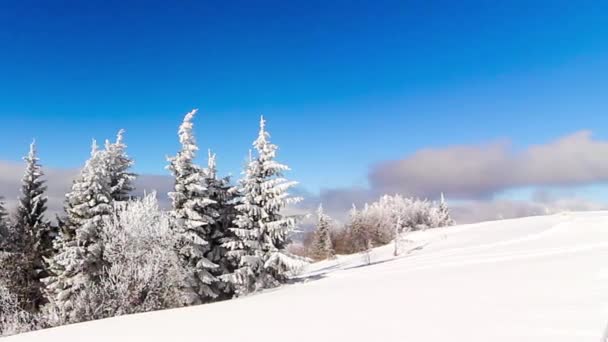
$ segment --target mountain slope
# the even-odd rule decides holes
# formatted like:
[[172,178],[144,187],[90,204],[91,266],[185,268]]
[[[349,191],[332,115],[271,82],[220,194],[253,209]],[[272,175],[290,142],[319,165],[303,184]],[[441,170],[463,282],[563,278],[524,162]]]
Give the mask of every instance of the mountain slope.
[[409,235],[410,242],[402,247],[407,250],[395,259],[392,245],[377,248],[370,255],[371,265],[363,255],[346,256],[313,265],[292,285],[245,298],[209,305],[115,318],[63,327],[11,337],[7,341],[255,341],[464,341],[468,342],[483,341],[598,341],[608,320],[608,212],[587,212],[490,222],[417,232]]

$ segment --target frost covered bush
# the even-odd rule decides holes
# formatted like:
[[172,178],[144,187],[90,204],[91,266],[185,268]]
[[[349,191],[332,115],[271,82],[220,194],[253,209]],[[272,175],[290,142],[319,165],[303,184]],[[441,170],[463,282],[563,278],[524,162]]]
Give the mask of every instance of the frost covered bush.
[[176,286],[184,275],[174,251],[175,237],[171,229],[168,215],[160,210],[155,193],[138,200],[115,203],[113,213],[104,220],[104,228],[101,234],[101,240],[104,247],[104,260],[109,266],[104,268],[99,286],[96,292],[101,297],[104,315],[113,316],[176,307],[181,303],[180,294]]
[[111,214],[104,218],[103,227],[100,233],[100,237],[103,253],[104,266],[98,282],[88,284],[71,299],[72,305],[69,314],[55,310],[49,310],[47,314],[51,320],[51,325],[58,325],[148,311],[178,307],[182,301],[177,285],[181,280],[183,273],[174,250],[175,237],[170,227],[169,216],[160,209],[155,194],[150,194],[141,199],[124,202],[115,202]]
[[349,221],[344,230],[333,233],[337,253],[354,253],[368,250],[374,246],[386,245],[394,239],[396,235],[413,231],[452,225],[453,223],[443,197],[438,205],[430,201],[404,197],[400,195],[384,195],[377,201],[366,205],[361,209],[353,208],[350,213]]
[[37,321],[34,315],[33,315],[28,312],[21,309],[18,300],[16,296],[10,292],[4,284],[0,284],[0,336],[6,336],[25,332],[35,330],[37,326]]

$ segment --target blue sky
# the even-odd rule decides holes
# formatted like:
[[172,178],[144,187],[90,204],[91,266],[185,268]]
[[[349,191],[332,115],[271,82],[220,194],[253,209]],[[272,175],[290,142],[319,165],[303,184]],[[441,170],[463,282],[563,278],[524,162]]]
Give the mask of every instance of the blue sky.
[[164,174],[164,156],[177,152],[176,130],[183,115],[192,108],[200,108],[196,129],[201,147],[216,150],[222,171],[238,173],[256,132],[260,113],[266,115],[273,140],[281,146],[280,159],[293,167],[292,176],[313,192],[323,188],[367,186],[370,166],[383,161],[403,158],[421,149],[485,143],[507,138],[515,149],[525,149],[532,144],[542,144],[583,129],[592,130],[596,139],[608,139],[608,2],[602,1],[459,1],[255,1],[179,1],[1,1],[0,5],[0,160],[17,161],[26,152],[28,142],[35,136],[45,166],[76,168],[87,158],[91,138],[111,138],[119,128],[127,129],[127,141],[140,173]]

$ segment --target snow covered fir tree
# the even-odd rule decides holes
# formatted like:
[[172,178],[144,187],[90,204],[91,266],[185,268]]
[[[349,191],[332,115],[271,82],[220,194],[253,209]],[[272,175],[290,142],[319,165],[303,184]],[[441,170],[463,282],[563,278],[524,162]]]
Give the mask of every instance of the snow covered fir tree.
[[193,131],[193,120],[197,112],[196,108],[188,113],[184,118],[178,132],[181,149],[176,156],[169,158],[170,163],[168,167],[174,178],[174,191],[168,194],[172,201],[171,215],[174,219],[173,226],[179,238],[176,248],[184,267],[188,273],[182,284],[186,304],[198,304],[208,302],[220,296],[221,286],[220,281],[214,274],[213,270],[220,267],[209,259],[214,257],[211,242],[219,213],[210,206],[216,202],[210,198],[205,182],[207,172],[195,164],[194,160],[198,149]]
[[261,117],[258,137],[253,144],[256,154],[251,156],[239,186],[240,202],[236,207],[238,213],[235,222],[236,227],[232,228],[236,238],[224,244],[230,250],[229,255],[238,260],[238,267],[235,272],[227,277],[233,282],[238,294],[246,294],[260,289],[274,287],[286,281],[288,277],[288,273],[302,263],[300,259],[286,251],[286,247],[289,243],[290,234],[294,231],[298,218],[297,216],[286,216],[282,214],[283,209],[288,205],[297,203],[302,199],[298,197],[291,197],[287,191],[298,183],[283,178],[283,172],[288,171],[289,167],[276,161],[277,146],[270,142],[270,136],[265,127],[265,119]]
[[441,193],[439,207],[438,206],[439,215],[438,213],[439,219],[438,227],[439,226],[451,226],[455,224],[455,223],[450,214],[450,212],[446,201],[443,193]]
[[236,210],[235,206],[238,200],[236,189],[230,183],[230,177],[219,177],[217,173],[216,155],[208,151],[208,167],[203,169],[204,173],[203,183],[206,189],[206,193],[212,202],[204,208],[207,214],[215,219],[211,226],[211,235],[209,236],[210,250],[208,256],[209,259],[219,267],[211,269],[211,273],[219,280],[217,284],[220,291],[218,299],[226,299],[231,298],[234,294],[234,287],[232,283],[222,278],[223,275],[232,273],[237,267],[236,260],[227,256],[228,251],[224,245],[225,242],[235,238],[234,233],[230,230],[236,217]]
[[41,279],[48,276],[44,262],[44,258],[51,256],[52,250],[52,240],[54,236],[49,223],[45,218],[47,198],[45,194],[46,190],[45,182],[42,178],[44,175],[36,153],[36,147],[33,141],[28,154],[24,159],[26,166],[21,186],[21,194],[18,200],[18,205],[12,224],[6,221],[6,214],[3,207],[0,220],[6,235],[6,253],[3,258],[1,268],[3,276],[8,278],[6,284],[15,296],[16,301],[22,309],[32,312],[38,309],[45,301]]
[[324,212],[322,204],[318,206],[317,213],[317,222],[316,229],[314,233],[313,238],[311,249],[311,257],[317,260],[322,260],[332,258],[335,254],[332,243],[330,227],[331,221],[330,217]]
[[123,130],[119,130],[114,141],[106,140],[103,150],[94,142],[88,159],[73,181],[64,201],[64,213],[55,220],[46,218],[47,207],[46,182],[33,142],[26,157],[20,195],[13,213],[0,201],[0,301],[4,306],[0,311],[0,334],[7,334],[127,314],[227,300],[284,284],[311,260],[333,259],[337,255],[369,251],[373,247],[385,245],[412,231],[445,226],[454,224],[444,197],[438,202],[405,197],[401,195],[383,196],[376,201],[353,209],[347,222],[333,221],[320,204],[316,212],[315,229],[305,234],[303,253],[292,253],[292,238],[303,235],[298,228],[310,207],[300,205],[301,198],[290,195],[296,183],[284,177],[291,168],[277,161],[278,146],[272,143],[263,117],[240,179],[234,185],[231,178],[218,175],[217,156],[209,150],[205,167],[199,166],[196,161],[199,148],[193,131],[197,109],[185,114],[178,131],[180,147],[176,156],[168,158],[168,169],[173,179],[173,189],[169,194],[170,208],[165,209],[154,192],[138,197],[134,194],[136,176],[132,171],[134,162],[127,153]]
[[134,188],[133,183],[136,177],[130,170],[134,163],[132,159],[126,154],[126,146],[124,142],[124,135],[125,131],[121,129],[118,133],[115,142],[106,141],[105,148],[108,175],[110,184],[110,195],[113,200],[118,201],[125,201],[129,199]]
[[0,251],[4,251],[8,244],[9,225],[8,218],[8,212],[6,209],[4,199],[3,197],[0,197]]
[[17,236],[17,245],[22,249],[20,253],[27,269],[27,283],[32,287],[28,300],[32,308],[37,308],[45,301],[42,292],[43,286],[41,279],[48,276],[44,259],[52,256],[52,241],[56,234],[45,217],[48,199],[45,194],[46,190],[45,182],[42,178],[44,174],[37,156],[35,142],[32,141],[28,155],[24,159],[26,163],[26,169],[23,177],[21,193],[14,224],[14,232]]
[[[103,246],[100,240],[100,234],[103,227],[103,221],[112,212],[113,194],[120,196],[127,195],[131,188],[132,175],[126,172],[132,163],[127,157],[122,161],[124,147],[122,143],[122,134],[119,133],[120,153],[113,149],[117,145],[107,144],[107,150],[99,150],[94,141],[90,158],[72,185],[72,190],[66,196],[65,217],[61,219],[60,231],[54,245],[56,253],[49,261],[50,276],[44,280],[46,284],[46,294],[49,301],[60,314],[74,319],[74,306],[72,302],[73,296],[90,284],[98,283],[103,270],[107,266],[103,258]],[[124,178],[113,185],[113,176],[120,175],[122,171]]]

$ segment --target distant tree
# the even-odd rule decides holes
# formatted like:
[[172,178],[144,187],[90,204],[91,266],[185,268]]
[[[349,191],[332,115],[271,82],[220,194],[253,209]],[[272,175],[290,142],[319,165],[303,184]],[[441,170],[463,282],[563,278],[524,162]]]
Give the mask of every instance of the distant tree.
[[314,259],[318,260],[322,260],[326,259],[331,258],[335,255],[331,238],[331,234],[330,229],[331,220],[329,216],[324,213],[322,205],[319,205],[317,212],[317,224],[312,243],[311,248],[311,255]]
[[[402,235],[411,231],[428,229],[453,224],[445,201],[436,206],[433,202],[395,195],[394,196],[384,195],[378,200],[370,204],[366,204],[360,209],[353,207],[350,213],[350,219],[343,231],[335,232],[341,236],[335,239],[337,249],[343,252],[349,251],[353,253],[368,250],[370,246],[379,246],[387,244],[395,239],[400,240]],[[400,241],[396,241],[396,254],[398,254],[397,247]]]
[[186,115],[179,129],[179,138],[181,145],[181,149],[176,156],[170,158],[168,167],[175,180],[174,191],[168,194],[172,201],[172,209],[170,213],[174,221],[174,228],[178,237],[176,248],[187,274],[186,278],[181,286],[184,292],[186,305],[200,304],[217,298],[220,294],[219,285],[220,280],[213,275],[214,270],[220,267],[209,259],[212,246],[210,242],[217,217],[210,206],[216,203],[209,198],[205,182],[205,172],[193,162],[198,148],[194,135],[192,121],[197,111],[196,109]]
[[225,247],[230,250],[229,255],[238,259],[238,267],[233,274],[226,276],[234,284],[238,295],[249,293],[263,288],[274,287],[287,280],[288,274],[302,263],[301,259],[289,253],[285,250],[290,241],[288,236],[294,231],[298,217],[282,215],[282,211],[287,205],[298,202],[300,198],[290,197],[287,191],[297,183],[285,180],[282,175],[289,167],[275,161],[277,146],[269,142],[270,137],[265,128],[265,121],[262,116],[260,123],[259,137],[252,143],[257,153],[255,157],[251,156],[239,187],[240,201],[236,208],[238,212],[235,222],[236,227],[232,228],[236,238],[226,243]]
[[349,237],[351,241],[353,252],[360,252],[367,251],[373,244],[372,239],[374,234],[377,230],[377,222],[375,220],[369,220],[370,216],[368,213],[370,212],[369,205],[366,204],[362,210],[358,210],[353,204],[353,206],[349,214],[350,222],[348,223]]
[[126,154],[126,146],[124,142],[124,135],[125,131],[121,129],[118,133],[115,142],[106,141],[104,151],[107,163],[107,170],[110,181],[110,189],[112,200],[117,201],[125,201],[129,199],[134,188],[133,183],[137,175],[129,171],[135,162]]
[[451,226],[455,224],[454,220],[451,218],[450,211],[444,197],[444,193],[441,193],[440,201],[438,209],[439,222],[440,222],[439,226]]
[[93,143],[91,156],[78,176],[73,182],[71,191],[66,195],[66,203],[65,208],[66,216],[62,221],[59,234],[54,246],[57,252],[49,261],[49,269],[51,276],[43,280],[46,285],[45,292],[49,301],[61,315],[69,315],[74,312],[73,296],[90,284],[98,282],[104,266],[103,255],[103,248],[100,238],[100,232],[102,228],[104,219],[111,213],[112,203],[110,179],[107,167],[106,154],[98,150],[97,145]]

